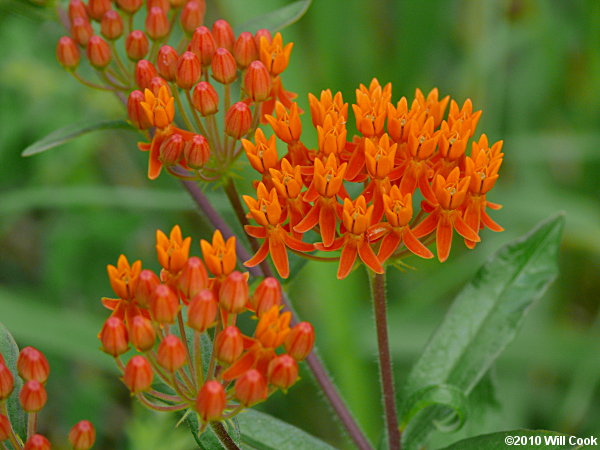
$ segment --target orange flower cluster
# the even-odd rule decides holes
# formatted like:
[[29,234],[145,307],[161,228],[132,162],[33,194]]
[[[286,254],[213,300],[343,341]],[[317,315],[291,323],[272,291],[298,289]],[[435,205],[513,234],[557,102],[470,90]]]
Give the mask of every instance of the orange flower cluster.
[[[103,300],[103,305],[112,310],[99,335],[103,350],[114,357],[123,372],[123,382],[144,405],[157,410],[168,411],[191,409],[197,413],[203,428],[210,422],[230,418],[244,408],[262,401],[278,389],[285,391],[298,380],[298,362],[304,360],[311,352],[314,341],[313,327],[307,322],[290,326],[291,312],[281,312],[282,292],[279,282],[273,278],[265,278],[251,294],[248,283],[248,274],[236,271],[235,237],[224,240],[220,231],[216,231],[211,242],[201,240],[202,259],[190,255],[191,237],[183,238],[179,227],[175,226],[168,236],[157,230],[156,249],[161,274],[143,268],[140,261],[130,264],[125,256],[121,255],[116,266],[108,265],[108,273],[111,285],[118,298]],[[238,316],[249,311],[257,321],[253,334],[245,334],[236,324]],[[120,358],[132,346],[137,352],[124,365]],[[156,375],[170,390],[151,388]],[[210,351],[205,351],[209,341],[213,345]]]
[[[28,420],[27,436],[18,436],[8,413],[7,403],[15,388],[15,376],[20,377],[23,383],[18,395],[19,403],[24,412],[34,417],[45,407],[47,400],[47,393],[45,387],[50,371],[48,362],[44,354],[29,345],[21,350],[16,361],[16,374],[12,373],[4,357],[0,352],[0,443],[10,443],[13,449],[36,450],[50,450],[51,446],[50,441],[44,436],[36,432],[37,420]],[[68,438],[73,450],[86,450],[91,449],[95,441],[95,430],[92,424],[86,420],[82,420],[73,426],[69,434]]]
[[[503,157],[502,140],[490,146],[485,134],[471,144],[471,153],[466,155],[482,111],[474,111],[470,99],[461,106],[447,96],[440,99],[436,88],[425,97],[418,88],[411,104],[404,96],[394,105],[391,101],[391,83],[383,86],[374,78],[369,86],[362,85],[356,91],[356,103],[352,105],[358,134],[350,139],[347,131],[348,107],[339,92],[323,91],[319,98],[309,94],[310,111],[317,134],[318,147],[310,150],[301,141],[302,130],[299,107],[294,103],[288,108],[277,102],[274,114],[265,116],[277,137],[287,145],[287,153],[279,159],[275,136],[267,138],[261,130],[256,130],[254,142],[242,140],[250,165],[263,177],[256,184],[257,197],[244,196],[251,217],[259,226],[246,226],[249,235],[264,241],[258,252],[245,265],[252,267],[270,255],[280,275],[285,278],[289,273],[287,249],[300,254],[317,250],[330,252],[340,250],[338,278],[345,278],[352,269],[358,256],[373,272],[382,273],[385,261],[406,255],[407,251],[424,258],[434,257],[426,245],[436,240],[438,259],[443,262],[448,258],[454,230],[464,238],[467,247],[472,248],[480,241],[479,230],[486,227],[498,232],[503,229],[487,215],[487,208],[497,209],[501,206],[487,200],[486,196],[496,182]],[[302,242],[303,235],[313,229],[320,237],[320,243]],[[422,198],[420,211],[414,215],[413,201]]]

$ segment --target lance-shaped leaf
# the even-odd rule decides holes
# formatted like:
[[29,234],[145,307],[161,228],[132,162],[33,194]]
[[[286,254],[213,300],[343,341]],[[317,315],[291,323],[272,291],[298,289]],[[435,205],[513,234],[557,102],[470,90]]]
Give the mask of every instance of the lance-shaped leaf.
[[22,437],[26,436],[26,414],[22,409],[20,405],[18,395],[23,384],[21,378],[17,376],[17,372],[16,365],[19,353],[18,347],[13,337],[6,327],[0,321],[0,351],[5,361],[6,366],[12,372],[14,379],[14,388],[12,393],[7,402],[7,407],[11,423],[16,433]]
[[298,21],[306,12],[311,4],[312,0],[300,0],[294,2],[256,18],[250,20],[237,27],[236,28],[236,32],[248,31],[254,33],[260,29],[267,29],[273,32],[278,31]]

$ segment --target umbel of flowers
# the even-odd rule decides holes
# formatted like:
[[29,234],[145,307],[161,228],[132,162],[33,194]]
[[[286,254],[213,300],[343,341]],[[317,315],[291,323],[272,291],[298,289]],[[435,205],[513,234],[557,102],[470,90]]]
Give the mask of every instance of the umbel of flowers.
[[[191,237],[183,238],[179,227],[175,226],[168,237],[162,231],[157,231],[156,246],[158,261],[162,268],[159,274],[144,268],[139,260],[130,265],[125,256],[121,255],[116,266],[108,265],[109,280],[117,298],[103,298],[103,304],[112,311],[99,334],[103,350],[114,358],[122,373],[122,381],[136,398],[147,407],[162,411],[192,410],[198,414],[201,432],[210,422],[231,418],[245,408],[263,401],[276,391],[289,389],[298,380],[298,362],[308,357],[314,342],[314,329],[307,321],[291,326],[291,312],[281,312],[282,291],[279,282],[273,278],[264,278],[251,293],[247,274],[236,271],[235,237],[224,240],[220,232],[216,231],[211,242],[201,241],[202,259],[190,255]],[[255,321],[254,331],[245,334],[236,324],[241,314],[249,314]]]
[[[346,278],[358,258],[374,272],[382,274],[384,262],[398,260],[409,252],[426,259],[434,256],[426,246],[435,241],[439,261],[448,259],[454,230],[462,237],[467,247],[472,248],[480,241],[479,231],[486,226],[495,232],[503,229],[488,216],[487,209],[497,209],[501,206],[487,200],[487,194],[495,184],[503,157],[501,140],[490,146],[486,134],[472,141],[482,111],[474,111],[470,99],[460,106],[448,96],[440,99],[436,88],[425,97],[418,88],[412,103],[403,96],[395,105],[391,101],[391,83],[383,86],[374,78],[369,86],[362,85],[356,91],[356,103],[351,106],[358,135],[349,138],[347,127],[349,109],[340,92],[323,91],[319,98],[309,94],[310,110],[318,141],[317,149],[307,148],[303,143],[299,107],[294,102],[288,110],[281,102],[275,105],[276,114],[265,116],[276,136],[287,145],[287,153],[280,158],[277,151],[275,135],[267,138],[261,129],[255,131],[254,141],[241,141],[251,165],[261,176],[255,184],[257,197],[244,196],[244,200],[249,209],[248,217],[254,219],[259,226],[245,226],[248,234],[264,241],[257,253],[245,264],[250,267],[258,264],[270,255],[280,275],[285,278],[289,275],[288,250],[301,254],[314,251],[339,252],[338,278]],[[302,242],[303,235],[312,230],[317,231],[318,243]]]

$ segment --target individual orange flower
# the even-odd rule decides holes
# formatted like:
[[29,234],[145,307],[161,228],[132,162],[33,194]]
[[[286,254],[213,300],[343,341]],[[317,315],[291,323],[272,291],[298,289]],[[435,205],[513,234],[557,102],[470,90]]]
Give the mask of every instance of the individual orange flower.
[[[304,200],[301,195],[303,184],[300,165],[292,166],[286,158],[281,159],[281,168],[278,170],[274,169],[270,169],[271,180],[281,198],[285,199],[289,221],[289,229],[293,231],[294,227],[302,220],[308,210],[309,206]],[[294,232],[296,238],[301,238],[301,233]]]
[[142,267],[141,261],[136,261],[130,265],[125,255],[120,255],[116,267],[112,265],[107,266],[108,275],[111,286],[119,298],[115,299],[109,298],[102,298],[102,302],[105,307],[112,311],[112,315],[121,319],[127,324],[137,315],[149,316],[148,312],[140,307],[135,298],[136,289],[139,281],[139,277]]
[[167,86],[162,86],[159,90],[157,97],[149,88],[144,90],[145,101],[140,103],[146,113],[150,122],[157,128],[165,128],[170,125],[173,121],[175,113],[174,104],[174,98],[170,95]]
[[191,142],[195,135],[192,132],[178,128],[172,125],[170,125],[165,128],[156,128],[151,143],[146,143],[142,142],[138,143],[138,148],[142,151],[148,151],[149,153],[148,178],[152,180],[156,179],[159,176],[163,166],[163,159],[161,155],[161,149],[168,141],[170,137],[176,134],[180,136],[185,143]]
[[319,155],[326,157],[330,154],[340,154],[344,149],[346,145],[346,138],[347,134],[346,125],[346,120],[343,116],[332,113],[330,113],[325,116],[322,126],[318,124],[317,128]]
[[161,230],[157,230],[156,235],[156,247],[158,260],[162,267],[173,275],[178,273],[184,266],[188,259],[191,242],[191,238],[187,237],[183,239],[180,227],[176,224],[172,229],[168,238]]
[[255,144],[245,138],[241,140],[244,149],[251,165],[255,170],[264,175],[269,175],[269,169],[276,167],[278,161],[278,157],[276,145],[276,140],[274,135],[267,140],[262,129],[257,128],[255,134]]
[[264,35],[260,40],[260,58],[262,62],[273,76],[276,76],[283,72],[287,67],[293,46],[293,43],[289,43],[283,46],[282,35],[278,32],[270,42]]
[[308,94],[310,108],[312,120],[314,127],[322,126],[325,118],[328,114],[333,113],[337,116],[342,116],[347,122],[348,114],[348,103],[344,103],[341,92],[337,92],[333,97],[331,90],[328,89],[321,92],[319,100],[312,94]]
[[356,124],[358,131],[366,137],[378,136],[382,133],[387,112],[387,106],[391,98],[391,82],[382,88],[377,79],[373,78],[369,88],[361,84],[359,89],[356,90],[356,104],[352,105],[356,120]]
[[439,126],[441,122],[450,97],[447,96],[440,100],[438,90],[437,88],[432,89],[425,98],[421,90],[417,88],[415,92],[415,99],[414,103],[419,106],[420,109],[426,111],[429,116],[433,117],[435,127]]
[[200,244],[204,261],[210,272],[219,278],[228,276],[235,268],[236,264],[236,253],[235,236],[231,236],[226,242],[218,228],[213,235],[212,244],[205,240],[201,240]]
[[292,104],[289,112],[281,102],[277,101],[275,104],[275,109],[276,117],[270,115],[266,115],[265,118],[279,139],[288,144],[290,144],[299,140],[302,132],[302,126],[299,114],[299,108],[296,102]]
[[463,128],[469,130],[470,130],[470,138],[474,134],[479,120],[483,111],[480,111],[473,112],[473,106],[471,100],[467,99],[460,110],[458,104],[453,100],[451,101],[448,116],[448,123],[451,129],[454,127],[455,123],[460,121],[464,122]]
[[442,263],[448,258],[452,242],[453,229],[466,239],[479,242],[480,238],[475,231],[468,226],[463,219],[461,207],[465,202],[470,182],[470,177],[461,177],[459,168],[457,167],[445,178],[440,175],[436,175],[433,184],[433,190],[436,200],[433,210],[426,218],[413,229],[413,233],[417,238],[427,235],[436,230],[436,241],[438,258]]
[[406,97],[402,97],[395,107],[390,102],[387,106],[387,132],[394,141],[398,143],[408,141],[408,133],[410,129],[411,119],[417,114],[417,109],[409,109]]

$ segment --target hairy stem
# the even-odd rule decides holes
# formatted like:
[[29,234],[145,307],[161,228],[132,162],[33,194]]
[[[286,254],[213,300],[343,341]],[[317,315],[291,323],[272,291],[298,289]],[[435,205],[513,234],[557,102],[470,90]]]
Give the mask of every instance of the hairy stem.
[[219,440],[227,450],[239,450],[239,448],[228,433],[225,428],[221,422],[211,422],[211,426]]

